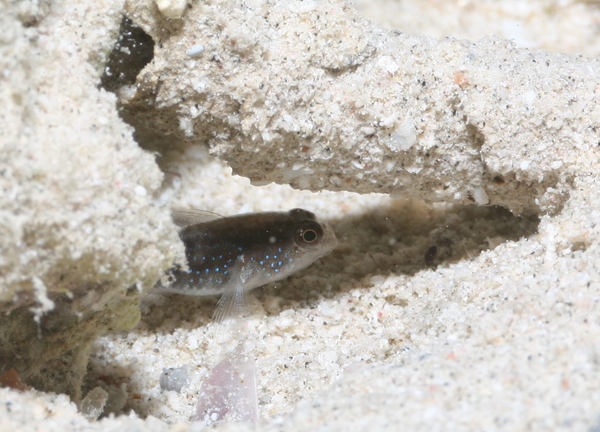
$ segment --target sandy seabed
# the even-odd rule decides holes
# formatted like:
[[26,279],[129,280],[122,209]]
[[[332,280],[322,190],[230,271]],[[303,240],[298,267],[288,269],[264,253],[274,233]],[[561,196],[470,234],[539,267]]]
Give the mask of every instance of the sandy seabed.
[[[17,369],[30,389],[0,388],[0,430],[91,430],[188,431],[208,427],[192,421],[201,382],[219,353],[212,316],[217,299],[152,294],[149,288],[182,252],[168,208],[195,207],[225,215],[264,210],[309,209],[331,225],[340,241],[337,250],[290,278],[252,291],[253,314],[248,320],[258,372],[259,424],[217,424],[217,430],[544,430],[595,431],[600,418],[600,322],[597,309],[600,296],[600,199],[597,174],[600,115],[597,107],[600,7],[594,2],[429,2],[361,1],[351,10],[336,1],[192,2],[171,20],[150,1],[69,2],[5,4],[0,66],[1,120],[0,299],[2,303],[0,367]],[[105,72],[125,14],[156,43],[154,60],[131,82],[107,79]],[[308,59],[292,42],[295,27],[301,36],[317,16],[328,16],[323,34],[301,44],[316,48]],[[161,390],[160,379],[164,369],[185,367],[189,380],[181,391]],[[275,32],[286,13],[299,19]],[[345,34],[337,52],[324,43]],[[190,39],[187,28],[197,27],[202,43]],[[265,39],[282,51],[271,58]],[[542,58],[551,70],[530,66]],[[286,65],[285,61],[306,64],[302,70]],[[296,72],[312,80],[293,81]]]

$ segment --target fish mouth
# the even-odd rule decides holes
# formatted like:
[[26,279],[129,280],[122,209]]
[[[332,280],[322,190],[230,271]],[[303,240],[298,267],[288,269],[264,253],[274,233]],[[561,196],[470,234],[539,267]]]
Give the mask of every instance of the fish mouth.
[[323,237],[321,243],[323,247],[323,256],[330,254],[338,245],[338,241],[336,236],[332,228],[325,222],[319,221],[323,231]]

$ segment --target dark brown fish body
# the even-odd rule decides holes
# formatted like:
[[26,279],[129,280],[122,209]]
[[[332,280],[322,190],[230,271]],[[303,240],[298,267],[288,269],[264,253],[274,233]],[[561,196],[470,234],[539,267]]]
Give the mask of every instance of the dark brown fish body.
[[[239,285],[246,291],[270,282],[282,279],[297,271],[306,267],[319,258],[330,253],[337,244],[336,236],[327,224],[317,221],[313,213],[300,209],[294,209],[288,212],[269,212],[244,214],[228,217],[216,217],[211,220],[187,225],[180,232],[180,237],[185,244],[189,271],[174,270],[172,274],[176,280],[162,290],[191,295],[214,295],[223,293],[232,284]],[[184,220],[184,224],[193,221],[193,217],[188,218],[189,212],[180,218],[175,214],[176,219]]]

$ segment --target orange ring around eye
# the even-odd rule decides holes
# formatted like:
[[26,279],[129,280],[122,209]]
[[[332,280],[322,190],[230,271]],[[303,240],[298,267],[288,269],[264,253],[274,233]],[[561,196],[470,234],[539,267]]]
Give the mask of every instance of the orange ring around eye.
[[[317,240],[318,236],[317,232],[313,229],[308,229],[304,231],[303,231],[301,235],[303,240],[308,243],[311,243]],[[307,236],[308,233],[308,238]]]

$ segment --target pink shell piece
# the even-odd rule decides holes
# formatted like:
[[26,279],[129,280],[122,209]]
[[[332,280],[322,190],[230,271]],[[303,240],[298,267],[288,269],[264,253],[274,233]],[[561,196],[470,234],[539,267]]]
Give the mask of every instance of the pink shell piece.
[[255,371],[256,367],[254,358],[243,352],[243,344],[238,344],[236,348],[229,352],[208,374],[203,383],[198,396],[198,402],[197,413],[193,420],[202,421],[210,425],[222,420],[229,422],[240,421],[255,422],[258,418],[258,412]]

